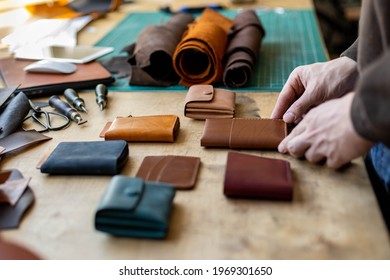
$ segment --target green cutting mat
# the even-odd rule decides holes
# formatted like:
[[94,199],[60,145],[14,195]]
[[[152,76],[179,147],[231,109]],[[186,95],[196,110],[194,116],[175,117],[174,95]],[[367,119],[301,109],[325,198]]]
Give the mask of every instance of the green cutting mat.
[[[282,88],[292,70],[297,66],[317,62],[326,61],[326,57],[314,13],[312,10],[287,10],[278,8],[276,9],[258,9],[256,12],[262,22],[266,32],[252,78],[248,86],[240,89],[234,89],[237,91],[274,91],[279,92]],[[114,52],[104,57],[106,59],[114,55],[122,55],[118,52],[125,46],[135,41],[139,33],[147,26],[153,24],[165,24],[171,15],[161,12],[148,12],[146,13],[131,13],[125,18],[102,39],[95,45],[102,46],[111,46],[115,48]],[[178,85],[167,87],[152,87],[128,85],[127,79],[118,79],[109,89],[113,91],[130,91],[155,90],[168,91],[177,90],[182,91],[187,89],[185,87]],[[237,14],[238,10],[225,10],[220,13],[232,19]]]

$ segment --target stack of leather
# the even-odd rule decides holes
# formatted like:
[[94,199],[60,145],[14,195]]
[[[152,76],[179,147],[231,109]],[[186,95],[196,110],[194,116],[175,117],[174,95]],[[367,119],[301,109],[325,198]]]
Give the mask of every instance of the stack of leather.
[[234,20],[234,24],[229,35],[229,43],[225,55],[225,67],[223,77],[223,81],[226,87],[236,88],[244,87],[250,80],[261,44],[261,42],[265,34],[265,31],[261,22],[254,11],[247,9],[238,14],[237,15]]
[[189,86],[199,84],[211,84],[222,81],[223,69],[222,61],[226,48],[228,40],[228,32],[232,26],[233,21],[225,17],[216,11],[211,9],[205,9],[199,18],[192,24],[190,24],[187,31],[178,45],[173,56],[173,62],[176,72],[181,78],[180,83],[185,86]]

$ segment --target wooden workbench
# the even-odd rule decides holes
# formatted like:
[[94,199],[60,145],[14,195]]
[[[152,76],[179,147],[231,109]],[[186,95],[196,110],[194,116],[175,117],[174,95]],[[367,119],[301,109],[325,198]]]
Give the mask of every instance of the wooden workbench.
[[[47,133],[54,139],[24,151],[7,157],[0,162],[1,169],[17,168],[27,177],[32,177],[30,185],[36,196],[35,204],[24,218],[19,229],[0,232],[2,238],[24,245],[47,259],[390,259],[389,236],[361,159],[356,160],[347,169],[336,171],[272,151],[244,150],[240,152],[261,156],[289,160],[293,171],[294,193],[293,202],[227,199],[222,192],[227,149],[205,149],[200,146],[200,137],[202,133],[204,122],[185,118],[183,114],[183,103],[186,92],[113,92],[109,93],[108,108],[101,113],[95,102],[93,92],[86,92],[82,94],[88,109],[87,124],[79,126],[73,123],[67,130]],[[168,236],[163,240],[120,238],[113,237],[94,229],[94,215],[102,194],[111,177],[107,176],[49,176],[34,168],[43,154],[63,141],[90,141],[101,140],[98,136],[104,124],[118,116],[131,115],[136,116],[162,114],[174,114],[180,116],[181,128],[176,143],[129,143],[130,155],[129,161],[122,172],[123,175],[134,176],[144,157],[150,155],[179,155],[200,156],[202,164],[196,187],[190,191],[177,191]],[[239,92],[237,99],[238,117],[269,116],[277,98],[277,93],[251,92]],[[102,19],[95,22],[81,34],[79,44],[94,43],[128,12],[132,10],[151,9],[158,6],[135,4],[126,6]],[[260,5],[294,8],[312,7],[310,1],[258,1]]]

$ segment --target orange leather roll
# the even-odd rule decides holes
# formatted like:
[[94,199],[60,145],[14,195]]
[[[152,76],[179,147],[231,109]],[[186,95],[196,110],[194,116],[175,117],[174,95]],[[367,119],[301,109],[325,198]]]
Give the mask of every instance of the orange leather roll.
[[232,21],[212,9],[206,9],[198,19],[192,24],[190,24],[188,30],[176,48],[173,57],[174,67],[176,72],[181,78],[181,84],[188,87],[197,84],[210,84],[221,81],[223,72],[222,59],[224,55],[227,43],[227,33],[232,25]]

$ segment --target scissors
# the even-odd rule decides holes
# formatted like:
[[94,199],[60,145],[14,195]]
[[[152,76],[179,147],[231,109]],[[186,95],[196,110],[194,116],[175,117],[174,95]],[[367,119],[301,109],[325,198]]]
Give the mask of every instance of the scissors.
[[[39,132],[55,131],[64,129],[65,128],[70,124],[70,119],[65,115],[55,112],[41,110],[43,106],[39,106],[35,104],[30,100],[29,101],[32,113],[24,119],[23,122],[28,121],[26,120],[31,119],[35,122],[38,123],[41,128],[40,130],[35,129]],[[58,125],[52,125],[52,117],[56,115],[56,119],[60,118],[61,120]],[[24,127],[22,127],[24,131],[29,130]]]

